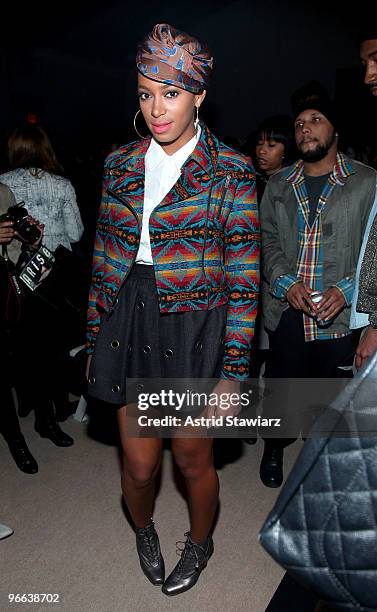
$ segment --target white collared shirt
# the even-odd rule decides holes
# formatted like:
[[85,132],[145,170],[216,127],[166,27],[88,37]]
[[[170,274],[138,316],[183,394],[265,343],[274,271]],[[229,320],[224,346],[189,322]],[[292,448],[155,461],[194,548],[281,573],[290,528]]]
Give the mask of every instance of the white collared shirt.
[[178,179],[183,165],[195,148],[200,137],[201,130],[200,126],[195,136],[177,151],[172,155],[167,155],[161,146],[153,138],[145,156],[145,182],[143,211],[142,228],[139,248],[136,257],[135,262],[141,264],[153,265],[153,261],[150,243],[149,230],[149,222],[150,216],[155,207],[161,202],[174,185]]

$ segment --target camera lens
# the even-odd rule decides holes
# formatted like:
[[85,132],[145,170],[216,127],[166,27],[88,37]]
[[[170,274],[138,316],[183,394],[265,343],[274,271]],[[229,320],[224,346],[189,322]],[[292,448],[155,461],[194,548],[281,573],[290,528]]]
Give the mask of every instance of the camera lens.
[[41,231],[36,225],[32,224],[26,219],[22,219],[21,221],[17,222],[16,227],[17,232],[18,232],[22,239],[31,244],[33,244],[39,239],[41,235]]

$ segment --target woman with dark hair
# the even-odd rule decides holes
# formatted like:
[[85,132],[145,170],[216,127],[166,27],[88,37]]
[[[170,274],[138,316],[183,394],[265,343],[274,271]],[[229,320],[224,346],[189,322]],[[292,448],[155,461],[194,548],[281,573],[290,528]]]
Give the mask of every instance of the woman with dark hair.
[[40,126],[33,124],[26,124],[13,131],[8,140],[8,159],[11,170],[0,176],[0,181],[8,186],[14,192],[17,202],[24,201],[29,213],[45,226],[44,235],[44,244],[51,250],[55,250],[59,243],[71,250],[71,244],[79,240],[83,232],[83,228],[74,189],[69,180],[63,177],[63,170],[57,159],[47,134]]
[[256,135],[256,144],[255,149],[257,168],[257,188],[258,202],[260,203],[267,182],[270,177],[284,167],[290,165],[292,161],[293,136],[292,131],[292,119],[284,115],[277,115],[265,119],[259,126]]
[[[121,148],[109,156],[105,164],[103,199],[98,220],[88,318],[88,352],[93,354],[88,363],[89,392],[95,397],[116,405],[123,452],[122,490],[135,527],[137,547],[142,570],[153,584],[162,585],[165,595],[176,595],[193,587],[213,552],[212,531],[218,500],[218,479],[213,462],[213,442],[206,429],[203,438],[189,437],[189,431],[173,430],[171,444],[173,456],[186,483],[191,524],[180,560],[166,580],[164,563],[152,517],[156,478],[161,465],[163,440],[157,437],[132,437],[131,420],[134,399],[126,386],[128,379],[216,379],[214,394],[238,392],[240,381],[248,376],[249,352],[257,306],[259,279],[259,234],[254,171],[249,159],[221,143],[198,118],[200,106],[204,100],[213,61],[208,49],[194,38],[166,24],[157,24],[139,46],[136,60],[140,110],[151,135]],[[214,414],[222,413],[218,405],[211,408]]]
[[[292,120],[289,116],[283,115],[276,115],[264,119],[260,124],[255,135],[255,157],[257,165],[256,179],[258,204],[260,206],[265,188],[270,177],[287,165],[292,164],[293,146]],[[253,361],[250,367],[250,378],[259,378],[268,355],[269,343],[268,335],[264,328],[261,310],[259,310],[254,339]],[[251,445],[256,443],[257,439],[256,437],[243,438],[245,442]]]

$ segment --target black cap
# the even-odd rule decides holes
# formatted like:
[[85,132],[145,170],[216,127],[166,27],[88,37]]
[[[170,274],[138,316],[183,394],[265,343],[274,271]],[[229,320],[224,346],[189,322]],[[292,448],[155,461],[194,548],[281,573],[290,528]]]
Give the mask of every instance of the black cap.
[[336,118],[336,113],[334,105],[325,87],[319,81],[311,81],[295,91],[291,97],[291,103],[294,120],[302,112],[309,109],[313,109],[322,113],[335,128],[337,123]]
[[374,27],[370,26],[370,27],[362,29],[359,33],[358,38],[359,45],[361,45],[364,41],[371,40],[377,40],[377,27]]

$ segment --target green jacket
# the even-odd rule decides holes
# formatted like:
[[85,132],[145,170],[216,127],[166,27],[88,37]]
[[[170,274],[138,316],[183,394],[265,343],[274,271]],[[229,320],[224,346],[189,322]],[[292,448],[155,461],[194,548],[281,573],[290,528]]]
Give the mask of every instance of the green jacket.
[[[376,171],[339,153],[338,157],[347,171],[336,179],[336,183],[321,213],[323,254],[323,281],[324,289],[338,285],[345,295],[347,307],[342,310],[328,329],[329,333],[346,333],[349,329],[350,308],[353,290],[353,277],[357,264],[365,228],[374,199],[376,184]],[[262,308],[265,327],[273,332],[279,323],[282,313],[289,305],[285,298],[279,299],[272,295],[275,281],[283,275],[296,275],[296,270],[298,251],[298,203],[294,192],[292,175],[298,176],[304,163],[300,161],[292,167],[283,169],[269,180],[260,205],[260,213],[262,236]],[[348,292],[343,290],[347,284]]]

